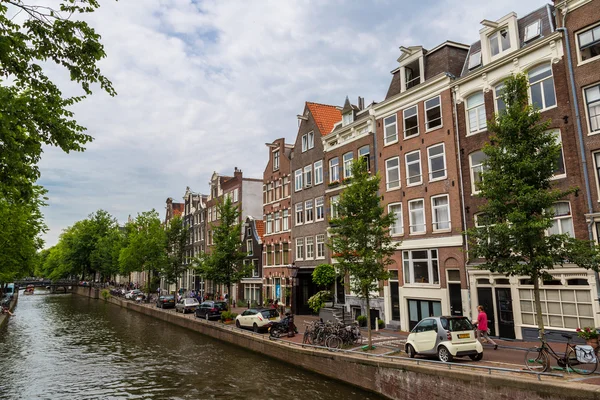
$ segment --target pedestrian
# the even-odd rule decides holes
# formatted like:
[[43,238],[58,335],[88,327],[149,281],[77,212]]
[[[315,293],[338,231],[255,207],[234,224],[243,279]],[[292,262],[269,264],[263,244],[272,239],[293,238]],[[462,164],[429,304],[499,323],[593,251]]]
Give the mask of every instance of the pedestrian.
[[8,307],[4,306],[2,306],[2,314],[8,314],[8,315],[12,316],[14,315],[10,310]]
[[498,346],[494,340],[489,337],[488,332],[488,319],[486,314],[482,305],[477,306],[478,314],[477,321],[476,323],[477,339],[480,339],[482,337],[490,344],[494,345],[494,350],[497,350]]

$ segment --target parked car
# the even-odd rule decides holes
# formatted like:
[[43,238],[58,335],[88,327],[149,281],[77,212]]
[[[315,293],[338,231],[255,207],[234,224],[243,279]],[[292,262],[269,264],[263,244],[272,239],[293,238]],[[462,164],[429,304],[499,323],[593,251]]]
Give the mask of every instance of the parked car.
[[423,355],[437,356],[441,362],[451,362],[454,357],[463,357],[467,356],[476,361],[482,360],[483,354],[483,348],[480,342],[476,338],[473,325],[467,317],[442,316],[422,319],[412,330],[407,339],[405,346],[405,350],[409,357],[414,358],[416,354]]
[[252,328],[254,332],[266,331],[272,323],[280,321],[280,315],[276,309],[269,309],[263,308],[261,309],[249,309],[240,314],[236,318],[236,326],[239,328],[243,327]]
[[196,309],[200,304],[196,298],[182,298],[175,306],[175,311],[184,313],[184,314],[188,312],[194,312]]
[[135,300],[136,298],[139,294],[143,294],[141,290],[139,289],[134,289],[132,290],[131,290],[125,294],[125,298],[128,299]]
[[163,308],[174,308],[175,306],[175,299],[174,295],[162,295],[164,296],[159,296],[156,303],[156,307]]
[[206,320],[213,319],[219,319],[223,311],[227,311],[227,303],[223,301],[205,301],[198,306],[195,311],[195,316],[199,318],[205,318]]

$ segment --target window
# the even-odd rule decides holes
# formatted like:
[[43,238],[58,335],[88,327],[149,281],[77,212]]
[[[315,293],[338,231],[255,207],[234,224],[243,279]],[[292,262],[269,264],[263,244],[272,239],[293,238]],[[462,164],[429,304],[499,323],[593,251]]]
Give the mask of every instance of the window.
[[488,158],[482,151],[478,151],[473,153],[469,155],[470,164],[472,193],[474,194],[479,192],[479,185],[482,180],[481,174],[484,170],[484,161]]
[[478,92],[468,97],[466,101],[468,128],[469,134],[477,132],[484,130],[487,126],[483,92]]
[[[593,301],[589,288],[582,288],[559,286],[551,286],[551,287],[539,290],[543,321],[545,326],[551,327],[557,329],[575,329],[579,327],[590,326],[594,326],[594,314]],[[519,288],[519,292],[520,306],[523,324],[537,326],[535,309],[534,290],[529,288]],[[531,286],[533,282],[521,283],[522,286]]]
[[314,184],[317,185],[322,183],[323,181],[323,162],[324,161],[320,160],[314,163]]
[[319,221],[324,220],[324,197],[319,197],[315,199],[315,206],[316,216],[315,221]]
[[335,158],[330,159],[329,163],[330,175],[330,183],[339,181],[339,161],[338,157],[333,157]]
[[443,195],[431,198],[432,208],[432,219],[433,231],[437,231],[446,230],[450,229],[450,217],[449,200],[448,195]]
[[337,218],[339,217],[338,208],[339,199],[339,195],[335,195],[337,196],[332,196],[330,199],[330,213],[332,220],[333,218]]
[[305,133],[302,137],[302,152],[304,152],[308,150],[308,135],[306,134]]
[[345,153],[343,156],[343,175],[344,179],[352,177],[352,168],[353,154],[354,153],[350,152],[349,153]]
[[577,35],[578,40],[578,44],[580,56],[582,61],[590,60],[599,56],[600,54],[600,24],[595,26]]
[[600,84],[599,84],[592,87],[585,89],[585,95],[586,107],[588,115],[589,121],[589,129],[590,133],[600,131]]
[[284,211],[283,209],[283,217],[282,226],[282,230],[285,231],[289,230],[289,210],[285,209]]
[[532,105],[542,110],[556,105],[556,99],[551,64],[545,64],[531,70],[528,75],[529,75],[530,90]]
[[233,194],[233,203],[238,202],[238,189],[236,189],[238,188],[234,189]]
[[295,171],[295,191],[300,191],[302,188],[302,169],[299,169]]
[[305,202],[305,223],[313,222],[314,217],[313,210],[313,201],[312,199]]
[[409,108],[408,108],[403,111],[404,125],[404,138],[407,138],[415,136],[419,134],[417,105],[415,105]]
[[281,184],[280,180],[276,180],[274,184],[275,189],[274,190],[275,196],[275,200],[279,200],[282,196],[281,195]]
[[272,214],[268,214],[270,215],[267,215],[266,228],[266,234],[271,234],[272,232],[272,219],[273,215]]
[[280,212],[276,212],[274,215],[274,232],[277,233],[281,231],[281,214]]
[[416,60],[409,66],[405,66],[405,80],[406,84],[405,85],[407,90],[419,84],[420,82],[420,60]]
[[304,167],[304,183],[305,187],[310,187],[312,184],[312,165],[307,165],[309,166]]
[[554,215],[553,222],[552,226],[548,230],[548,234],[552,235],[557,234],[566,234],[571,237],[575,237],[574,232],[572,216],[569,202],[559,202],[555,203],[551,210],[547,210]]
[[429,176],[429,180],[433,181],[446,178],[445,148],[443,143],[435,145],[428,148],[428,156]]
[[388,204],[388,214],[394,215],[394,223],[390,227],[390,233],[392,236],[397,235],[403,235],[403,224],[402,207],[402,203],[396,203],[394,204]]
[[273,245],[269,245],[267,246],[266,247],[266,256],[267,265],[274,265],[274,247]]
[[499,83],[501,84],[496,85],[494,89],[494,92],[496,108],[497,113],[499,114],[505,111],[506,109],[506,105],[503,99],[503,95],[504,83]]
[[417,185],[422,183],[422,178],[420,158],[420,152],[418,149],[417,151],[406,154],[405,159],[406,157],[407,182],[407,186]]
[[394,114],[384,119],[384,145],[386,145],[397,141],[398,138],[397,123],[396,115]]
[[303,204],[301,203],[296,203],[295,207],[296,221],[296,225],[300,225],[303,224]]
[[481,65],[481,51],[477,51],[470,55],[469,58],[468,69],[470,70]]
[[279,151],[275,151],[274,153],[273,151],[273,170],[275,171],[279,169]]
[[395,189],[400,187],[400,176],[399,157],[396,157],[386,160],[386,184],[387,190]]
[[283,178],[283,197],[288,197],[290,194],[290,181],[289,183],[290,178],[287,176]]
[[441,111],[440,96],[425,101],[426,130],[431,130],[442,126],[442,116]]
[[526,26],[525,30],[525,34],[524,41],[526,42],[531,40],[539,36],[541,32],[541,20],[538,19],[538,20]]
[[352,112],[348,112],[350,113],[343,114],[342,117],[342,126],[345,126],[352,123],[353,121],[353,117]]
[[368,145],[366,146],[364,146],[358,149],[358,155],[359,159],[362,158],[364,158],[367,167],[367,171],[370,171],[370,159],[369,155],[370,149]]
[[423,199],[409,201],[409,214],[410,230],[410,234],[419,233],[425,233],[426,228],[425,227],[426,221],[425,223],[424,202]]
[[491,55],[494,56],[509,49],[510,47],[510,40],[509,35],[507,29],[502,29],[492,34],[489,38],[489,43],[490,47]]
[[290,252],[289,247],[289,243],[285,242],[283,244],[282,242],[283,254],[283,265],[285,265],[289,264],[290,260],[289,254]]
[[556,161],[553,178],[557,178],[564,177],[566,174],[562,144],[560,130],[557,129],[552,131],[556,139],[556,142],[561,146],[560,153]]
[[314,147],[314,132],[310,132],[307,134],[308,148],[309,149],[315,148]]
[[250,239],[246,241],[246,245],[247,249],[246,249],[248,257],[253,255],[253,241]]
[[316,257],[317,259],[326,257],[325,256],[325,245],[324,241],[325,235],[323,234],[318,234],[320,235],[316,235]]
[[403,256],[404,278],[406,284],[440,284],[439,280],[438,257],[437,250],[432,249],[430,250],[421,250],[403,251]]
[[307,237],[305,238],[306,250],[306,259],[313,259],[314,257],[314,238],[312,237]]
[[296,260],[302,260],[304,257],[304,238],[297,238],[296,241]]

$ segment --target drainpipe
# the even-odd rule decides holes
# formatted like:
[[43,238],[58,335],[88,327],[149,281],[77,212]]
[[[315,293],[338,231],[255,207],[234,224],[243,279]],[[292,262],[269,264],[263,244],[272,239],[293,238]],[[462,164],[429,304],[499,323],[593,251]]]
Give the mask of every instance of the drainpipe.
[[[587,164],[586,154],[583,139],[583,133],[579,106],[573,68],[568,31],[565,25],[565,21],[568,10],[565,9],[563,17],[563,26],[556,29],[564,34],[567,57],[567,62],[569,73],[569,77],[575,111],[576,122],[579,145],[580,155],[582,162],[588,210],[588,214],[593,214],[593,209]],[[595,272],[597,295],[598,300],[600,300],[600,278],[598,273],[596,270]],[[594,240],[592,227],[593,223],[593,218],[588,224],[588,233],[590,242]]]
[[377,172],[378,170],[378,159],[377,150],[376,129],[375,112],[373,108],[370,109],[369,110],[369,116],[371,123],[372,130],[371,134],[373,138],[373,153],[374,171]]
[[[465,253],[468,257],[469,248],[468,243],[468,237],[466,233],[466,222],[465,201],[461,154],[460,147],[460,138],[458,124],[456,99],[458,95],[458,88],[454,87],[452,91],[453,95],[452,97],[453,101],[454,121],[454,126],[456,138],[458,169],[459,173],[459,189],[461,197],[462,227],[464,233],[465,247]],[[465,271],[466,275],[467,291],[469,311],[470,311],[471,301],[471,297],[469,272],[465,262]]]

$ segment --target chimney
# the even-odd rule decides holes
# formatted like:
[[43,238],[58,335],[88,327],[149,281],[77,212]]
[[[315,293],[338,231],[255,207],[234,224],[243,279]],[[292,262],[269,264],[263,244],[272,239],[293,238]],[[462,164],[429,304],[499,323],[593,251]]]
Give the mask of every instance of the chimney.
[[234,177],[237,178],[239,177],[241,180],[242,176],[242,170],[237,168],[238,167],[235,167],[234,172]]
[[359,110],[364,110],[364,98],[363,98],[359,96],[358,99],[358,106]]

